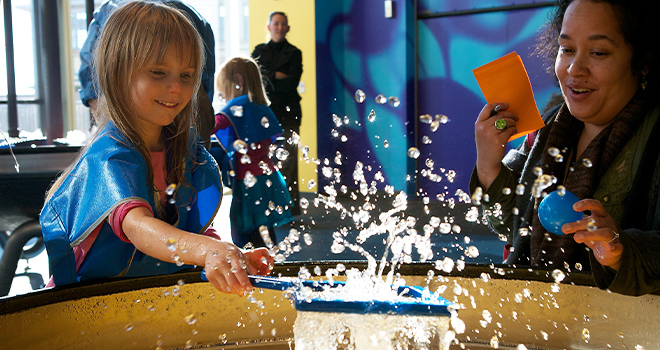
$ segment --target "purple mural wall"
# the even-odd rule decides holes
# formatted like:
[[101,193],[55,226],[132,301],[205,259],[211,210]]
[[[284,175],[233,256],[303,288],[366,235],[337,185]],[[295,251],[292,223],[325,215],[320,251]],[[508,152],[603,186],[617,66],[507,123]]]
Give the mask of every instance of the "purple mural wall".
[[[360,189],[360,183],[355,181],[356,165],[362,164],[367,186],[375,190],[392,189],[435,199],[437,195],[454,196],[459,189],[466,191],[469,178],[475,160],[474,121],[485,102],[471,70],[512,51],[517,51],[528,70],[538,106],[543,107],[556,88],[544,71],[539,59],[531,56],[537,32],[547,18],[548,6],[534,4],[532,9],[520,9],[526,2],[518,1],[514,8],[511,1],[458,1],[404,0],[394,1],[394,18],[385,18],[382,0],[358,0],[320,1],[316,1],[318,120],[319,186],[342,184],[349,189]],[[432,132],[429,124],[421,123],[418,117],[424,114],[444,114],[450,120]],[[407,154],[414,145],[420,153],[416,160]],[[415,61],[415,26],[417,26],[417,44],[418,60]],[[364,100],[354,98],[358,89],[364,93]],[[416,22],[415,7],[421,17]],[[494,12],[478,13],[481,8]],[[418,106],[415,110],[415,92]],[[380,102],[378,94],[386,99]],[[415,68],[418,81],[415,85]]]

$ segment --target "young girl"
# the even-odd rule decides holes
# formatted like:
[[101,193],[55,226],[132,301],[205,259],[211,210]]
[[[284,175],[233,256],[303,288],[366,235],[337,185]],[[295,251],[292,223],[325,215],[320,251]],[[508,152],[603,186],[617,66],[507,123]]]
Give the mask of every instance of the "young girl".
[[216,116],[216,125],[214,131],[220,140],[225,140],[225,147],[233,152],[232,164],[236,172],[230,180],[233,192],[230,214],[233,242],[239,246],[243,246],[249,242],[256,246],[269,246],[276,243],[275,233],[273,227],[283,225],[292,221],[293,217],[290,211],[291,199],[282,175],[274,165],[269,156],[272,140],[282,133],[282,128],[269,106],[270,102],[266,96],[261,74],[255,61],[250,58],[236,57],[225,62],[216,79],[216,87],[222,97],[228,100],[226,106]]
[[247,273],[267,274],[273,261],[265,249],[241,252],[235,245],[218,240],[210,226],[220,204],[222,189],[217,165],[191,129],[196,93],[199,86],[204,52],[200,37],[189,20],[175,9],[154,2],[131,2],[113,13],[102,32],[95,58],[100,90],[99,111],[102,117],[99,132],[73,165],[69,167],[48,192],[45,205],[40,216],[42,230],[47,247],[54,284],[61,285],[100,278],[145,276],[171,273],[195,265],[204,267],[209,280],[219,290],[241,295],[251,288]]

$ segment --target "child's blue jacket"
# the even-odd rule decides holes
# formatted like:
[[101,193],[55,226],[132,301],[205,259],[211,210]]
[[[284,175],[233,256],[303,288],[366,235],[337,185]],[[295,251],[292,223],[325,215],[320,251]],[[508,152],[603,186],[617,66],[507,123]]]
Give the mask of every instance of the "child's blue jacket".
[[[134,146],[116,127],[113,123],[109,123],[79,158],[71,171],[54,194],[45,204],[40,215],[40,223],[55,284],[59,286],[87,280],[112,277],[131,277],[166,274],[190,267],[185,265],[181,266],[152,258],[137,250],[133,244],[124,242],[115,235],[106,219],[117,206],[132,200],[146,200],[156,214],[153,189],[147,187],[148,168],[145,159]],[[199,140],[191,137],[188,154],[196,159],[187,158],[185,177],[190,186],[180,185],[175,194],[178,220],[174,225],[178,228],[190,232],[202,234],[212,222],[219,207],[222,195],[222,187],[218,166]],[[73,248],[82,242],[100,223],[102,228],[77,272]]]

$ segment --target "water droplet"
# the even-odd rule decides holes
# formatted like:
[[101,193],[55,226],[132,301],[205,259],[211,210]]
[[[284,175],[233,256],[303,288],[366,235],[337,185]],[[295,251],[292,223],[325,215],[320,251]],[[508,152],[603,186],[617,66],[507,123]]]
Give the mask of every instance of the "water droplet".
[[518,184],[516,187],[516,195],[520,195],[520,196],[524,195],[525,190],[525,186],[522,184]]
[[563,281],[565,278],[565,273],[562,271],[558,269],[556,269],[552,271],[552,278],[554,279],[555,283],[559,283]]
[[308,199],[303,197],[299,200],[299,204],[302,209],[307,209],[309,205],[309,203]]
[[449,117],[443,114],[436,114],[435,116],[435,120],[442,124],[446,124],[450,121]]
[[304,233],[303,235],[303,239],[306,245],[310,246],[313,242],[312,237],[309,233]]
[[331,248],[331,252],[335,254],[339,254],[343,252],[345,250],[345,246],[339,241],[335,240],[332,245]]
[[388,148],[389,147],[389,143],[386,139],[383,143],[384,148]]
[[394,107],[398,107],[400,105],[400,101],[398,97],[391,96],[388,100],[389,104]]
[[176,184],[169,184],[166,189],[165,192],[168,196],[172,196],[173,195],[175,190],[176,190],[177,186]]
[[566,193],[566,188],[564,186],[560,185],[558,186],[557,187],[557,194],[560,196],[564,196]]
[[429,114],[424,114],[419,117],[420,122],[427,124],[431,124],[432,120],[433,122],[433,117]]
[[282,148],[278,148],[275,153],[276,158],[281,161],[283,161],[287,159],[289,155],[289,152],[286,150]]
[[191,325],[195,324],[197,320],[194,314],[190,314],[190,315],[185,316],[185,322],[190,325]]
[[493,336],[490,341],[490,346],[493,348],[497,349],[499,347],[499,343],[498,338],[497,336]]
[[177,241],[173,238],[171,238],[166,241],[166,245],[169,250],[173,252],[176,251],[177,247]]
[[375,102],[378,104],[385,104],[387,101],[387,97],[382,94],[378,94],[375,98]]
[[588,343],[590,339],[590,333],[588,329],[586,328],[585,327],[582,331],[582,339],[586,342],[584,343]]
[[549,155],[553,157],[557,157],[560,153],[560,150],[558,148],[554,147],[549,147],[547,151]]
[[269,122],[268,118],[264,116],[261,120],[261,125],[265,128],[269,128],[270,125]]
[[432,143],[432,141],[429,137],[425,135],[425,136],[422,137],[422,141],[424,144],[428,144]]
[[251,188],[252,187],[256,184],[257,180],[255,176],[249,171],[247,171],[243,180],[244,184],[247,188]]
[[358,89],[355,93],[355,101],[358,103],[363,103],[366,97],[365,93],[360,89]]
[[557,155],[555,158],[555,162],[560,163],[562,163],[564,159],[562,155],[560,154],[561,155]]
[[275,245],[274,244],[270,236],[269,230],[267,226],[263,225],[262,224],[259,228],[259,233],[262,239],[266,245],[269,249],[273,247]]
[[427,167],[432,169],[434,166],[434,161],[432,159],[428,158],[427,159],[425,163],[425,164]]
[[506,187],[502,189],[502,193],[505,195],[510,195],[511,193],[511,189],[507,187]]
[[594,165],[593,164],[591,160],[587,158],[583,158],[582,161],[582,163],[585,167],[590,168]]
[[527,228],[520,228],[519,231],[519,235],[522,236],[528,236],[529,234],[529,229]]
[[465,250],[465,255],[469,256],[467,257],[475,258],[479,256],[479,251],[477,247],[472,245]]
[[247,154],[243,154],[245,155],[242,155],[240,160],[241,164],[251,164],[251,159]]
[[370,122],[374,122],[376,117],[376,112],[372,109],[369,114],[368,117],[368,121]]
[[441,223],[439,226],[439,232],[443,234],[449,234],[451,231],[451,224],[447,223]]
[[333,122],[335,123],[336,127],[340,127],[343,123],[342,124],[342,120],[338,115],[334,114],[333,115]]
[[242,117],[243,115],[243,107],[241,106],[231,106],[230,109],[232,113],[235,117]]
[[576,270],[581,271],[582,271],[582,267],[583,269],[581,262],[580,264],[579,262],[575,264],[575,266]]
[[124,329],[126,330],[124,331],[128,331],[127,332],[132,330],[134,327],[133,325],[129,323],[130,324],[125,325]]
[[233,146],[236,151],[241,154],[246,154],[248,150],[248,146],[246,142],[242,140],[238,139],[233,142]]
[[591,218],[588,221],[587,226],[587,230],[591,232],[594,231],[598,228],[596,224],[595,219]]
[[534,175],[538,177],[542,175],[543,175],[543,171],[541,167],[534,167],[533,170]]
[[417,148],[413,147],[410,147],[407,153],[408,157],[415,159],[416,159],[420,156],[420,152]]
[[439,121],[435,120],[430,124],[430,129],[432,132],[436,132],[439,127],[440,123]]
[[298,133],[294,132],[293,131],[292,135],[287,142],[290,144],[295,145],[297,145],[300,141],[300,136]]
[[315,180],[311,179],[310,179],[308,183],[308,189],[313,189],[316,185],[316,184]]

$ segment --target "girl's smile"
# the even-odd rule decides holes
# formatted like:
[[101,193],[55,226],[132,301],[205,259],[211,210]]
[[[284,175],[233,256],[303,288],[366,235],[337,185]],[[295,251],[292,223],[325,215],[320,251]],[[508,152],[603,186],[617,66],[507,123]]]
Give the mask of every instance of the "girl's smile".
[[159,141],[162,127],[171,124],[178,115],[189,102],[192,97],[194,86],[194,78],[195,70],[188,50],[179,50],[180,46],[175,44],[170,44],[161,61],[157,62],[155,55],[142,67],[138,70],[134,78],[131,94],[137,117],[137,124],[145,140],[152,150],[163,148]]

